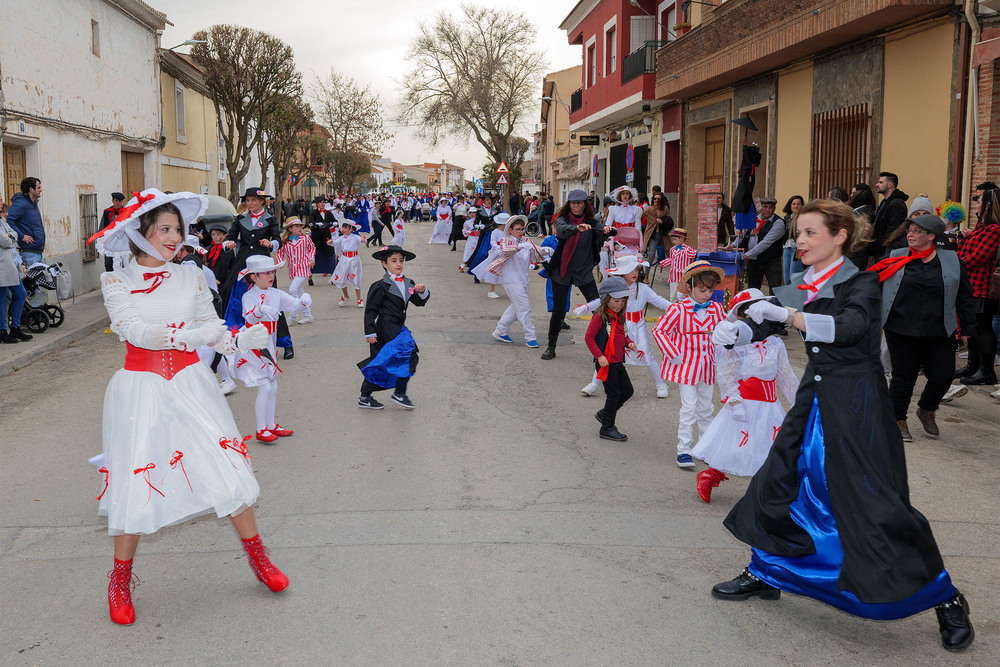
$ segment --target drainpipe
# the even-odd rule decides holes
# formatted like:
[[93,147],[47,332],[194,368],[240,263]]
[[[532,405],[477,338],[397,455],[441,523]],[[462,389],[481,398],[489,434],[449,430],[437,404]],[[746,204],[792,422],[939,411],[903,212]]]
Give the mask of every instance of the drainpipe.
[[[964,149],[962,179],[961,204],[965,210],[969,211],[971,191],[973,149],[978,140],[977,124],[978,86],[978,66],[970,69],[965,95],[966,109]],[[981,27],[976,17],[977,0],[965,0],[964,7],[965,16],[971,28],[971,33],[969,45],[970,51],[970,58],[974,57],[974,50],[981,37]]]

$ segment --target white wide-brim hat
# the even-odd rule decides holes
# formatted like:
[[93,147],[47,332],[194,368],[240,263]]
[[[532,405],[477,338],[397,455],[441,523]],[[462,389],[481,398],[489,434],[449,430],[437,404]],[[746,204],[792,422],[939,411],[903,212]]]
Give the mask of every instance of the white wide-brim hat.
[[627,275],[640,266],[646,268],[650,267],[649,263],[644,261],[640,262],[638,256],[634,255],[625,255],[615,259],[615,266],[607,271],[608,275]]
[[510,218],[509,214],[505,212],[501,212],[493,216],[492,220],[493,224],[499,226],[503,225],[505,226]]
[[631,198],[630,203],[635,204],[638,198],[638,193],[636,189],[627,185],[623,185],[613,191],[612,196],[616,202],[620,202],[620,197],[621,193],[627,191],[631,194]]
[[345,218],[337,218],[336,221],[337,226],[346,225],[353,227],[355,230],[360,229],[360,224],[348,218],[344,217]]
[[243,279],[246,275],[254,273],[260,273],[278,269],[285,266],[285,260],[279,263],[275,263],[274,259],[269,256],[263,255],[250,255],[246,261],[246,266],[238,275],[239,279]]
[[[89,239],[87,243],[96,242],[95,247],[99,253],[106,256],[116,253],[130,251],[130,240],[144,252],[154,257],[158,255],[146,238],[138,232],[140,215],[168,203],[174,204],[181,213],[183,228],[182,233],[186,234],[188,227],[196,222],[207,210],[209,202],[206,196],[188,192],[178,192],[166,194],[155,188],[151,188],[133,194],[114,221]],[[173,259],[160,257],[165,261]]]
[[730,309],[726,316],[727,321],[734,322],[738,319],[737,312],[740,307],[751,304],[755,302],[770,299],[771,297],[764,295],[761,290],[754,288],[749,288],[738,293],[732,298],[729,305]]
[[521,224],[526,226],[528,223],[528,218],[523,215],[515,215],[510,217],[504,224],[504,233],[510,235],[510,229],[515,223],[520,222]]
[[207,250],[202,247],[199,240],[195,235],[187,235],[183,244],[185,246],[191,247],[193,251],[199,254],[207,254]]

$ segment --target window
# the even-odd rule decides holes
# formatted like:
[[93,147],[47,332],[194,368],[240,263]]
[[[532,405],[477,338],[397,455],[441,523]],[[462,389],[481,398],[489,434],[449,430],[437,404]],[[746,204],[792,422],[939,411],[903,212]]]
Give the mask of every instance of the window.
[[854,184],[868,182],[870,173],[869,154],[869,136],[870,114],[867,103],[815,114],[813,120],[810,197],[825,197],[832,187],[837,186],[848,188]]
[[176,139],[178,143],[186,143],[186,118],[185,95],[185,89],[183,85],[175,81],[175,113]]
[[617,68],[617,32],[616,28],[617,16],[606,23],[604,27],[604,33],[605,37],[604,46],[604,67],[603,76],[607,76],[615,72]]
[[91,32],[92,42],[91,49],[93,55],[100,57],[100,36],[99,23],[95,20],[91,19]]
[[586,51],[586,87],[589,88],[596,84],[597,76],[596,38],[595,35],[587,42]]
[[226,163],[226,149],[225,140],[223,135],[220,131],[218,142],[219,164],[219,172],[222,173],[226,172],[227,168]]
[[630,18],[630,44],[629,53],[633,53],[638,49],[644,46],[646,42],[655,40],[656,30],[655,17],[651,16],[634,16]]
[[80,194],[79,201],[81,225],[82,258],[84,262],[95,261],[98,255],[95,244],[86,245],[86,240],[97,233],[99,221],[97,211],[97,194]]
[[658,13],[660,17],[660,41],[671,41],[677,37],[673,30],[673,26],[677,24],[677,8],[674,0],[666,0],[658,5]]

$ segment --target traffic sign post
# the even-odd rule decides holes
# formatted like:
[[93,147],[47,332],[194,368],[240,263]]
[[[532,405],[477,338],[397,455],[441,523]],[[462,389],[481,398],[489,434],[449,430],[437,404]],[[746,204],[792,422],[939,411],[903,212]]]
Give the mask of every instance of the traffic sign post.
[[500,185],[504,185],[508,184],[508,180],[505,175],[501,175],[497,180],[497,184]]
[[496,173],[501,174],[505,174],[509,173],[509,170],[505,162],[506,161],[502,161],[496,170]]

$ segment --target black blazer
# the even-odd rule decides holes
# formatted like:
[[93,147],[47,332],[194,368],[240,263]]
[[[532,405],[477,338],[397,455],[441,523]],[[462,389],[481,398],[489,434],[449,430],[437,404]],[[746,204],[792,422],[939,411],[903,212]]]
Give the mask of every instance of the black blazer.
[[[386,273],[381,280],[375,282],[369,287],[364,316],[365,337],[376,335],[377,341],[373,354],[385,344],[397,336],[405,323],[407,307],[411,305],[424,306],[429,299],[428,291],[422,296],[414,292],[408,295],[408,300],[404,301],[396,285]],[[403,276],[407,290],[414,288],[415,281]]]
[[242,261],[237,262],[242,265],[248,255],[269,255],[275,250],[260,245],[259,241],[266,239],[270,240],[275,244],[280,244],[280,227],[278,222],[272,214],[265,212],[255,226],[248,211],[235,218],[226,237],[226,241],[236,241],[238,245],[238,253]]

